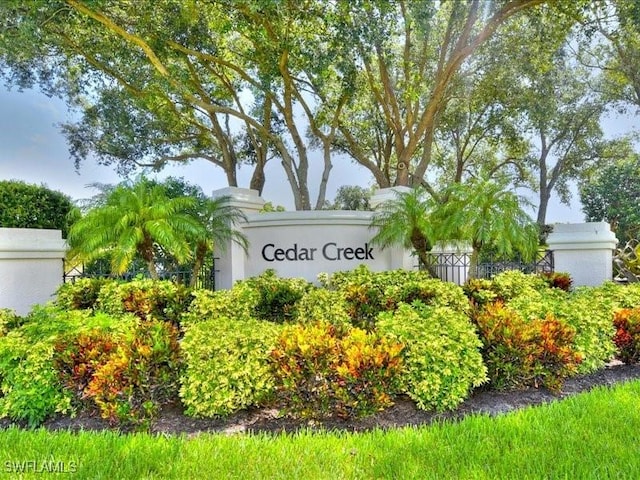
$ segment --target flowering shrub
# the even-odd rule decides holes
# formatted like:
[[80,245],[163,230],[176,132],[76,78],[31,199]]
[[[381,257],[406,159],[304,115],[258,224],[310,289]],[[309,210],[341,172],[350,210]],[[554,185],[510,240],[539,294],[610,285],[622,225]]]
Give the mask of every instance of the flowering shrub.
[[371,414],[392,404],[392,396],[398,391],[402,345],[356,328],[343,333],[327,322],[318,322],[313,324],[289,326],[282,331],[271,353],[271,357],[279,400],[293,413],[300,416],[317,418],[334,414],[346,418]]
[[639,308],[618,310],[615,314],[614,323],[616,330],[614,341],[617,348],[616,357],[617,358],[627,364],[636,363],[640,360],[640,306]]

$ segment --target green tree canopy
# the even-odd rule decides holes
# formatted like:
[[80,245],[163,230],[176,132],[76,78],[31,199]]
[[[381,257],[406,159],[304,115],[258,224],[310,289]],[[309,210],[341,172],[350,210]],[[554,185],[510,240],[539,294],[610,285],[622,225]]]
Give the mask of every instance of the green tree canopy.
[[370,189],[352,185],[342,185],[338,189],[333,203],[327,202],[326,209],[337,210],[343,210],[366,211],[371,210],[370,203],[369,205],[372,193]]
[[594,172],[590,178],[580,184],[580,196],[586,221],[608,221],[620,242],[625,242],[640,235],[640,156],[636,153],[626,159],[607,166]]
[[0,227],[17,228],[55,229],[62,230],[62,234],[65,239],[68,232],[68,224],[67,217],[73,208],[73,203],[69,197],[60,192],[52,190],[43,185],[38,186],[15,180],[0,181]]
[[[0,3],[0,66],[11,83],[26,86],[37,84],[48,93],[64,96],[81,112],[81,120],[64,128],[77,161],[95,154],[100,161],[125,169],[144,164],[159,168],[167,162],[202,158],[221,168],[230,185],[236,185],[239,165],[252,165],[252,188],[263,188],[266,162],[277,156],[291,187],[297,209],[311,209],[309,174],[311,161],[322,161],[315,206],[322,207],[336,147],[370,170],[380,186],[422,184],[432,167],[432,148],[439,121],[456,90],[457,75],[483,44],[521,15],[539,16],[542,7],[569,18],[587,1],[509,0],[442,0],[354,0],[287,2],[257,0],[229,1],[79,0],[5,0]],[[320,149],[323,156],[311,157],[309,150]],[[523,45],[517,40],[509,46],[518,49]]]

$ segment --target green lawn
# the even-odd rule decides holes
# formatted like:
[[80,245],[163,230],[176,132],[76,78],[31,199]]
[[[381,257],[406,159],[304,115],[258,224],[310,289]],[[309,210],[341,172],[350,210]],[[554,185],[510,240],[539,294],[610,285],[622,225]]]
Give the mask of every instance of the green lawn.
[[[49,433],[43,430],[21,431],[13,428],[0,433],[0,478],[49,478],[42,471],[65,469],[64,478],[109,479],[173,478],[180,479],[255,478],[306,478],[313,479],[336,478],[465,478],[518,478],[640,478],[640,380],[609,389],[602,388],[554,404],[531,408],[495,418],[475,416],[458,423],[446,423],[425,428],[409,428],[386,432],[378,431],[362,434],[320,434],[306,433],[278,436],[228,436],[204,434],[193,438],[156,436],[144,434],[121,435],[112,433]],[[30,472],[18,475],[20,469]]]

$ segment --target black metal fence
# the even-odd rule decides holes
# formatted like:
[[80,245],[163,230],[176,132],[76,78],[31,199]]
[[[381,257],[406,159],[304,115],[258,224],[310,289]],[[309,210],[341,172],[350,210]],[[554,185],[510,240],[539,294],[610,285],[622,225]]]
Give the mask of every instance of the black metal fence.
[[[509,260],[483,257],[478,263],[474,277],[489,279],[501,272],[509,270],[519,270],[525,273],[540,273],[545,272],[550,273],[554,271],[553,251],[548,250],[539,253],[533,262],[524,262],[521,258],[517,257]],[[421,267],[428,270],[443,281],[447,281],[462,285],[470,277],[471,259],[471,254],[464,252],[460,253],[432,253],[428,255],[428,264]]]
[[[65,264],[63,267],[63,283],[72,283],[81,278],[110,278],[128,281],[141,276],[147,278],[149,277],[148,271],[142,269],[133,271],[129,271],[119,275],[112,274],[106,269],[97,268],[94,264],[92,268],[88,268],[84,265],[70,267]],[[215,279],[217,271],[215,267],[215,258],[212,258],[203,265],[198,274],[195,281],[194,287],[198,289],[204,289],[215,290]],[[159,271],[158,275],[161,280],[169,280],[189,287],[193,275],[193,271],[188,269],[182,270],[171,270]]]

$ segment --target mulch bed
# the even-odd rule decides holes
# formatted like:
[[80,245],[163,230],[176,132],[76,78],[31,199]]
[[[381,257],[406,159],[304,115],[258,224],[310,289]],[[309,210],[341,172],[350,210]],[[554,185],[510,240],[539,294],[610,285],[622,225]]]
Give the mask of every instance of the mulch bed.
[[[366,418],[350,420],[331,418],[321,421],[301,420],[279,415],[276,409],[253,409],[239,412],[225,419],[198,419],[185,416],[179,404],[166,406],[150,426],[150,433],[194,436],[203,432],[212,432],[228,434],[243,433],[289,433],[302,430],[362,432],[378,428],[385,429],[428,425],[435,422],[456,421],[469,415],[478,414],[497,415],[529,406],[552,402],[601,386],[612,386],[618,383],[640,378],[640,365],[613,364],[593,374],[567,379],[560,393],[554,394],[544,388],[506,391],[477,391],[454,411],[442,413],[427,412],[417,409],[414,403],[406,397],[398,398],[392,407]],[[115,430],[123,432],[128,430],[114,428],[101,418],[81,413],[75,417],[62,416],[48,420],[41,427],[53,431],[92,431]],[[0,422],[0,429],[14,425],[23,426],[3,418]]]

